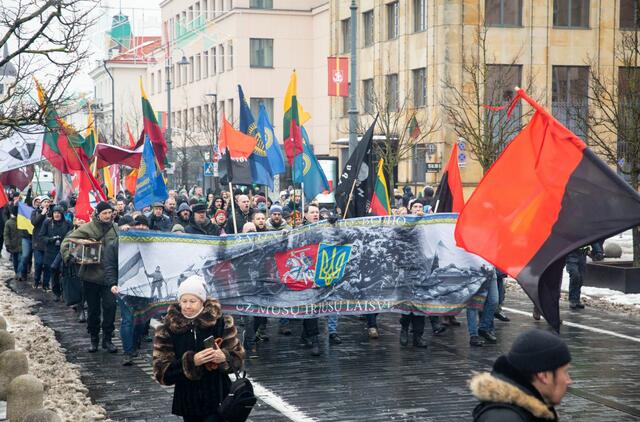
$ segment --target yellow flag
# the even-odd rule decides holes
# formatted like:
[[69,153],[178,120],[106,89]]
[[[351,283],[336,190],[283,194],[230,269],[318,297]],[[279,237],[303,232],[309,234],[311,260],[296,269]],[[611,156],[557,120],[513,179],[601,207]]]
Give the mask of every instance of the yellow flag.
[[[285,94],[284,103],[284,112],[286,113],[290,110],[292,102],[292,97],[295,96],[297,97],[297,75],[294,69],[292,73],[289,84],[287,90]],[[310,114],[304,111],[300,102],[298,98],[298,115],[300,120],[299,125],[302,125],[306,122],[311,118]]]

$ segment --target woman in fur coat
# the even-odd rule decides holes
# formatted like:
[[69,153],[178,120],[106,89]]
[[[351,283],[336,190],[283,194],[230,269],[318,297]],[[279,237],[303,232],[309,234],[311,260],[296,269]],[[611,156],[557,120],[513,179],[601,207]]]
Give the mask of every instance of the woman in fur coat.
[[[183,417],[186,422],[211,422],[222,421],[217,412],[219,404],[228,393],[231,382],[227,374],[240,370],[243,364],[244,350],[237,337],[237,332],[233,319],[230,315],[223,315],[218,301],[207,299],[204,278],[194,275],[182,282],[178,289],[178,302],[171,305],[162,325],[156,330],[154,342],[153,359],[153,369],[155,378],[161,385],[175,385],[172,409],[172,413]],[[212,335],[220,346],[205,348],[203,341]]]

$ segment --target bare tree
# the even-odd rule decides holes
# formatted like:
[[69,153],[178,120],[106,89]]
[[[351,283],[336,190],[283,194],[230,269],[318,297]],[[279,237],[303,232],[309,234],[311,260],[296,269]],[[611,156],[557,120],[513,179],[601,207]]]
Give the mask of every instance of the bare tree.
[[20,0],[0,3],[0,52],[7,52],[0,59],[0,66],[5,66],[4,83],[9,82],[5,95],[0,98],[0,135],[6,135],[13,130],[24,130],[24,125],[43,124],[43,113],[34,93],[32,77],[37,76],[47,96],[48,103],[62,114],[62,110],[68,110],[73,99],[67,89],[72,80],[86,63],[89,54],[86,39],[88,32],[96,22],[97,14],[93,12],[99,1],[95,0]]
[[[520,104],[516,104],[511,118],[507,118],[507,110],[490,110],[484,105],[501,105],[507,103],[515,96],[515,85],[521,85],[521,66],[517,65],[518,54],[507,64],[496,64],[496,58],[487,56],[487,28],[478,25],[475,35],[476,49],[464,50],[462,60],[462,81],[454,81],[449,74],[442,82],[445,89],[441,104],[443,114],[457,135],[465,140],[470,150],[483,169],[483,173],[487,171],[513,137],[523,128],[523,118],[532,114],[531,109],[523,115]],[[533,78],[529,78],[524,88],[530,93]]]
[[[586,129],[588,144],[611,165],[616,167],[619,173],[624,176],[636,192],[640,186],[640,35],[637,29],[630,31],[622,31],[615,49],[615,60],[617,67],[600,67],[595,59],[589,59],[589,88],[587,96],[589,105],[587,113],[573,113],[573,117]],[[633,231],[633,266],[640,266],[640,229],[634,226]]]

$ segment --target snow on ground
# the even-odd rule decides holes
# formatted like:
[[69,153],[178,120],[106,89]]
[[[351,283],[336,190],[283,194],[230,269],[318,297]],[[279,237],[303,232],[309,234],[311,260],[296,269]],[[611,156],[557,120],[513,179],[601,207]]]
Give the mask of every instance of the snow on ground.
[[45,389],[44,407],[55,411],[66,421],[100,421],[106,419],[106,411],[100,406],[91,403],[86,386],[81,381],[78,366],[67,362],[64,351],[56,340],[54,331],[44,325],[38,316],[31,314],[31,307],[37,304],[33,300],[17,295],[6,286],[5,281],[13,276],[13,271],[9,269],[7,259],[0,263],[0,314],[8,321],[8,330],[15,337],[16,349],[23,350],[27,354],[29,365],[29,373],[43,381]]

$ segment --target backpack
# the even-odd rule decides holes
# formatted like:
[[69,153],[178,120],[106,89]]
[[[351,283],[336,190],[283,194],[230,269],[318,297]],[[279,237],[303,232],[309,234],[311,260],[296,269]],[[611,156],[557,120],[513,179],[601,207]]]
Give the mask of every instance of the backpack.
[[222,417],[224,421],[231,422],[245,422],[257,401],[257,398],[255,397],[253,387],[250,381],[246,376],[246,370],[242,376],[236,371],[236,380],[232,382],[229,393],[221,402],[217,413]]

